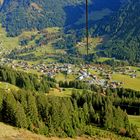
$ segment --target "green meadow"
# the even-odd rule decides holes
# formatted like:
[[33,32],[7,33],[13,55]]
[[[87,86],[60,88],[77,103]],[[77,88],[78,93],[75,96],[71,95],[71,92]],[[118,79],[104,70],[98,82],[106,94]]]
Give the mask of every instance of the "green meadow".
[[1,23],[0,25],[0,46],[1,54],[4,53],[9,53],[9,51],[17,47],[18,47],[18,40],[19,42],[18,37],[13,37],[15,38],[11,37],[7,37],[7,35],[5,29],[1,27]]
[[131,77],[127,75],[117,74],[113,74],[112,78],[113,80],[123,82],[123,87],[126,88],[133,89],[139,91],[140,91],[140,77],[135,78],[131,78]]
[[97,61],[102,63],[108,60],[112,60],[112,58],[102,57],[100,57],[100,59],[99,57]]
[[[98,37],[94,37],[96,38],[89,38],[89,52],[90,54],[95,53],[95,49],[97,46],[98,45],[102,42],[102,38]],[[86,39],[85,38],[80,42],[76,45],[76,46],[80,54],[85,54],[87,52],[86,43]]]
[[129,119],[130,123],[131,123],[137,126],[139,133],[140,131],[140,116],[129,115]]
[[76,79],[76,76],[72,74],[67,75],[62,73],[58,73],[55,77],[56,80],[59,81],[72,81]]

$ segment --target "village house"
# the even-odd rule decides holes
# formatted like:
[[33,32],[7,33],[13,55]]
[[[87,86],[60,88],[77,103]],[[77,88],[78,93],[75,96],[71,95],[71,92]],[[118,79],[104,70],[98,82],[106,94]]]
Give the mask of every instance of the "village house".
[[136,78],[138,76],[135,74],[131,74],[130,77],[132,78]]

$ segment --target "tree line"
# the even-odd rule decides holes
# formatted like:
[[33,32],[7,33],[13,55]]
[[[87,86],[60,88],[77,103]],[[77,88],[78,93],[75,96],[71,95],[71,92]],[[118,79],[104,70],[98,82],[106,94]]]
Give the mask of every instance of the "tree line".
[[0,81],[6,82],[16,86],[20,88],[22,88],[28,90],[40,92],[46,93],[49,92],[50,87],[55,87],[56,85],[55,80],[47,77],[46,76],[42,76],[42,77],[35,74],[28,73],[14,70],[6,67],[0,67]]
[[59,86],[63,88],[71,88],[87,90],[96,92],[98,94],[103,94],[108,97],[113,101],[113,106],[114,104],[117,108],[118,106],[120,107],[124,110],[126,110],[128,114],[133,115],[140,115],[140,91],[136,91],[131,89],[119,88],[114,89],[110,88],[105,89],[101,88],[103,87],[97,86],[93,84],[90,85],[84,82],[75,80],[76,81],[68,81],[70,82],[64,81],[65,82],[61,81],[59,82]]

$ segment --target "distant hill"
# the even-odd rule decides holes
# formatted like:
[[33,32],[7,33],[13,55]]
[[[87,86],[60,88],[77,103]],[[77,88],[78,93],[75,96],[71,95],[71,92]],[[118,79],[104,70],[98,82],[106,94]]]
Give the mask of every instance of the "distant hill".
[[103,26],[103,24],[100,29],[98,30],[102,32],[102,34],[107,34],[111,37],[109,41],[101,47],[101,54],[106,56],[109,57],[113,57],[119,59],[127,60],[132,63],[136,62],[140,62],[140,20],[140,1],[136,0],[129,0],[129,3],[121,8],[116,15],[117,16],[112,16],[107,24]]
[[[66,27],[70,28],[74,26],[79,27],[84,23],[85,5],[85,1],[83,0],[64,0],[66,1],[60,0],[40,0],[42,1],[34,0],[22,0],[18,1],[14,0],[1,0],[2,5],[0,7],[0,14],[1,18],[0,19],[3,25],[8,33],[8,35],[13,36],[20,34],[23,30],[37,29],[39,30],[48,27],[52,27],[57,26],[62,27]],[[124,0],[116,0],[118,1],[111,0],[105,1],[107,0],[91,0],[89,5],[90,21],[97,21],[102,19],[109,15],[113,12],[118,10],[121,5],[123,1]]]

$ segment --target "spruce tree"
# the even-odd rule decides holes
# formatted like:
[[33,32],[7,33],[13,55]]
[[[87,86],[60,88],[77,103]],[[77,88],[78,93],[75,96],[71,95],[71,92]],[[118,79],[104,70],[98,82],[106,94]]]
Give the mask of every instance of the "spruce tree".
[[16,120],[15,116],[16,112],[16,106],[17,108],[16,103],[16,101],[13,95],[14,94],[7,94],[9,93],[5,94],[5,97],[3,103],[2,114],[2,118],[4,122],[9,123],[10,123],[10,124],[15,126],[16,124]]
[[32,130],[37,127],[38,127],[39,118],[38,117],[38,112],[36,104],[36,100],[32,93],[29,92],[27,96],[27,110],[28,110],[27,114],[28,120],[30,124],[31,129],[30,127],[31,130],[32,128]]
[[17,127],[24,128],[28,128],[27,120],[24,110],[22,106],[18,101],[16,106],[18,107],[16,107],[15,118],[15,124]]
[[104,126],[107,130],[108,129],[112,130],[114,126],[113,125],[114,121],[113,123],[113,116],[112,103],[108,100],[105,105],[105,108],[104,113],[105,111],[104,120]]

